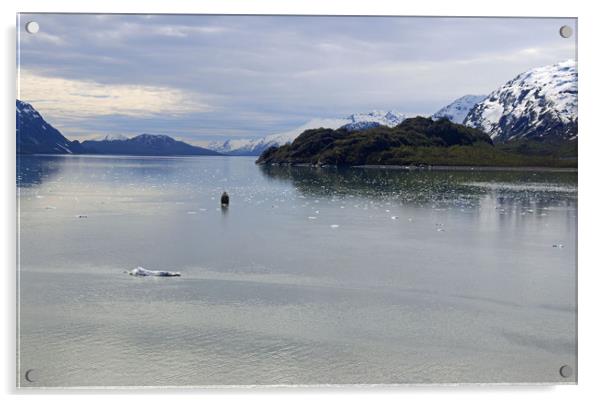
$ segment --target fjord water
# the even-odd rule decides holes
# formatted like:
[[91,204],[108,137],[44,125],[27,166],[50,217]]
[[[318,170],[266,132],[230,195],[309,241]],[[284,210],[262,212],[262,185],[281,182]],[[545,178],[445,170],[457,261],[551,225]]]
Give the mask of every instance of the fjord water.
[[[558,370],[564,364],[576,369],[576,245],[577,173],[564,172],[409,171],[349,168],[259,167],[248,157],[207,157],[165,158],[78,156],[56,157],[35,156],[18,158],[19,234],[19,376],[21,386],[119,386],[253,384],[314,384],[454,382],[575,382],[575,375],[562,379]],[[124,273],[136,267],[182,272],[179,278],[137,278]],[[218,199],[224,189],[230,193],[230,208],[221,210]]]

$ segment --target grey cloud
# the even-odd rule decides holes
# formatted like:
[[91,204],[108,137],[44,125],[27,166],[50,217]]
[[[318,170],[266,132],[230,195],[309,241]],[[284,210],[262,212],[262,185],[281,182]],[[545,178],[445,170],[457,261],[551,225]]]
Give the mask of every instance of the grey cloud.
[[[574,42],[560,38],[557,30],[562,24],[574,25],[574,20],[558,19],[343,17],[213,16],[71,15],[22,15],[22,22],[34,19],[39,22],[45,37],[21,34],[21,62],[23,68],[43,75],[108,84],[146,85],[168,87],[199,94],[212,103],[212,113],[191,113],[177,118],[157,116],[142,119],[111,117],[105,117],[77,123],[78,128],[95,132],[129,132],[143,128],[139,123],[194,139],[257,136],[290,128],[317,116],[338,116],[375,109],[388,109],[429,114],[454,98],[469,93],[487,93],[524,70],[574,57]],[[72,122],[65,131],[75,137],[83,133],[74,131]]]

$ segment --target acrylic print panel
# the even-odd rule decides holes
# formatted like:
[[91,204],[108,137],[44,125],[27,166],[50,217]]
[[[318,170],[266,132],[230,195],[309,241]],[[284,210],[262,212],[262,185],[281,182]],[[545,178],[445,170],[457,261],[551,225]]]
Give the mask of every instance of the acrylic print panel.
[[18,308],[18,380],[20,387],[73,387],[455,383],[575,383],[577,367],[576,348],[577,80],[576,19],[168,15],[20,14],[18,21],[17,175],[19,227]]

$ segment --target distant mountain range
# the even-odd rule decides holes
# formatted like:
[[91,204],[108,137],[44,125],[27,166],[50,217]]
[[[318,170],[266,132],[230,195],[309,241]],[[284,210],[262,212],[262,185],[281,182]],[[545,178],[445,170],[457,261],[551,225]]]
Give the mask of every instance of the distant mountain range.
[[130,138],[119,135],[108,135],[99,140],[87,140],[83,142],[69,140],[47,122],[43,118],[31,104],[16,100],[16,117],[17,129],[16,134],[18,154],[96,154],[161,156],[176,155],[221,155],[217,152],[200,147],[195,146],[174,139],[166,135],[143,134]]
[[392,128],[369,124],[350,133],[344,126],[336,130],[328,129],[306,130],[291,143],[267,149],[256,162],[262,164],[355,165],[452,165],[576,167],[577,163],[577,81],[576,63],[570,60],[556,64],[533,69],[521,74],[486,96],[466,95],[454,101],[428,118],[419,117],[406,119]]
[[166,135],[141,134],[131,138],[113,137],[107,137],[102,140],[85,140],[81,144],[84,153],[97,154],[128,155],[137,155],[160,156],[176,155],[180,156],[193,155],[220,155],[218,152],[204,148],[191,145],[181,141],[176,140]]
[[344,126],[348,131],[353,131],[362,130],[380,125],[390,127],[396,126],[404,120],[407,116],[401,113],[393,111],[374,111],[367,113],[359,113],[353,114],[345,118],[320,118],[312,119],[304,124],[288,131],[269,135],[263,137],[258,139],[233,139],[222,142],[214,142],[207,145],[207,148],[229,155],[237,155],[258,156],[264,151],[270,147],[283,145],[291,142],[306,130],[319,128],[332,129],[337,129]]
[[[568,60],[557,64],[531,69],[519,75],[488,95],[464,95],[430,116],[435,120],[446,119],[452,122],[479,129],[488,134],[497,143],[525,139],[552,140],[556,142],[571,141],[577,139],[577,69],[575,60]],[[205,148],[191,145],[164,135],[143,134],[130,138],[118,135],[109,135],[97,140],[88,140],[81,143],[69,140],[47,122],[30,104],[17,100],[17,153],[82,153],[148,155],[242,155],[259,156],[268,148],[292,143],[300,134],[310,129],[343,129],[346,133],[368,130],[378,127],[396,127],[410,117],[402,113],[391,111],[375,111],[367,113],[356,113],[344,118],[315,118],[293,129],[255,139],[232,139],[208,144]]]

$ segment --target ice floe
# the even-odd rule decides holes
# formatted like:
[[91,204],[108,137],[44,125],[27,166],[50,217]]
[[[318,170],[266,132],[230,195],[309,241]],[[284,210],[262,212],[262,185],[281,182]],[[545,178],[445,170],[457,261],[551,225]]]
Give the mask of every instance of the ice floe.
[[133,276],[137,276],[144,277],[148,276],[167,277],[177,277],[181,276],[181,272],[161,271],[148,270],[142,267],[137,267],[127,273]]

